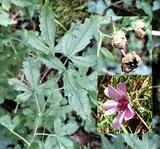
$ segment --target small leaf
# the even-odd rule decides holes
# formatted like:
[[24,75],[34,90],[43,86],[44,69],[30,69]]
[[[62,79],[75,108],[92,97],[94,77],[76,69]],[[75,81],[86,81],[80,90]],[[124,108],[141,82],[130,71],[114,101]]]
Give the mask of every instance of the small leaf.
[[30,84],[33,89],[35,89],[38,84],[40,76],[39,69],[39,68],[38,64],[34,61],[30,59],[27,60],[29,61],[24,61],[23,63],[24,73],[26,78]]
[[16,127],[14,126],[16,125],[12,124],[11,117],[7,115],[0,117],[0,122],[2,125],[10,130],[12,130]]

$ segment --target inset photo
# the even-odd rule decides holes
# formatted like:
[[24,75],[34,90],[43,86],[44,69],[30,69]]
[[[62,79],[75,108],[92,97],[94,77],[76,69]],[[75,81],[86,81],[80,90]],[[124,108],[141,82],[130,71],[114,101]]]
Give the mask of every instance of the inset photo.
[[105,24],[100,24],[98,29],[99,35],[99,40],[97,44],[98,71],[99,75],[151,75],[152,71],[151,67],[152,55],[152,45],[151,18],[149,17],[108,17],[106,22],[103,23]]
[[97,107],[97,126],[98,132],[104,134],[108,133],[115,134],[127,134],[129,133],[134,134],[138,134],[140,135],[152,132],[152,125],[151,127],[152,119],[152,77],[150,76],[99,76],[98,79],[98,99],[97,99],[99,104]]

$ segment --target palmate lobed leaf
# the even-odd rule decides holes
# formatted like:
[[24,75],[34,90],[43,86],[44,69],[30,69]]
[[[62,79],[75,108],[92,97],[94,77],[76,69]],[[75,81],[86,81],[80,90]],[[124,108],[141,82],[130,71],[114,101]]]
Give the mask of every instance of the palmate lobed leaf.
[[64,124],[60,118],[56,118],[54,121],[54,130],[55,132],[53,137],[47,137],[47,139],[46,140],[43,148],[48,149],[75,149],[76,146],[72,140],[67,137],[67,135],[73,134],[79,127],[77,123],[75,122],[71,123],[73,122],[67,123],[69,124]]
[[54,16],[52,9],[48,6],[48,3],[46,3],[42,9],[41,12],[39,19],[40,21],[40,25],[39,25],[40,27],[41,35],[37,37],[35,36],[30,37],[30,39],[26,42],[37,51],[43,53],[47,55],[53,52],[54,52],[55,36],[56,26]]
[[90,114],[91,114],[91,107],[89,99],[87,94],[89,93],[86,91],[78,84],[76,79],[74,75],[73,76],[74,72],[75,71],[73,71],[71,69],[67,70],[64,74],[63,82],[64,81],[65,96],[68,96],[69,104],[73,106],[74,109],[77,113],[78,114],[84,119],[88,119]]
[[97,33],[98,17],[92,17],[89,19],[87,18],[83,24],[80,23],[74,24],[73,23],[70,29],[62,38],[57,46],[55,47],[56,51],[57,52],[62,53],[66,56],[70,58],[80,51],[82,51],[90,42],[90,40],[94,37],[92,36],[96,36],[95,33]]

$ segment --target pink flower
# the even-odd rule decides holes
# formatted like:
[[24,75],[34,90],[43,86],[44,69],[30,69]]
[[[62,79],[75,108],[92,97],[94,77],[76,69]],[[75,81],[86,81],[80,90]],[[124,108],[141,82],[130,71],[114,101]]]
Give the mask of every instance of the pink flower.
[[123,121],[123,118],[126,121],[132,119],[135,114],[133,110],[132,110],[130,105],[129,102],[127,95],[126,85],[124,83],[120,82],[117,86],[117,89],[113,88],[110,84],[104,91],[105,95],[115,100],[109,100],[104,103],[105,115],[109,115],[117,113],[119,114],[114,118],[113,122],[113,126],[115,129],[119,129]]

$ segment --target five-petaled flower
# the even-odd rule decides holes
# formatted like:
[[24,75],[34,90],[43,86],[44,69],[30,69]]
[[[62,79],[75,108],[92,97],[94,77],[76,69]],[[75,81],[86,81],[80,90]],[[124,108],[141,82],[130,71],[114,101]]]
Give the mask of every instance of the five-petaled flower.
[[115,100],[109,100],[104,103],[105,115],[109,115],[117,113],[119,114],[114,118],[113,122],[113,126],[115,129],[119,129],[120,128],[123,121],[124,120],[126,121],[132,119],[135,114],[131,107],[131,106],[128,99],[126,85],[124,83],[120,82],[117,86],[117,88],[116,89],[110,85],[104,90],[105,95]]

